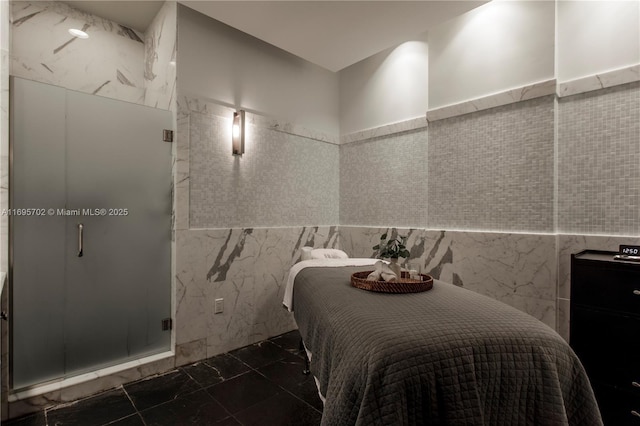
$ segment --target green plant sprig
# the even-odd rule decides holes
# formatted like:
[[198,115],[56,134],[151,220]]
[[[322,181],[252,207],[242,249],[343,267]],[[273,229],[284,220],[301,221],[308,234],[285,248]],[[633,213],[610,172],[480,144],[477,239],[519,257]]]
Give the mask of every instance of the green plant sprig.
[[389,239],[391,240],[386,241],[387,237],[387,233],[385,233],[381,236],[379,244],[375,245],[372,249],[377,251],[377,258],[386,258],[397,259],[400,257],[409,258],[410,254],[405,245],[408,237],[406,236],[397,236],[400,238]]

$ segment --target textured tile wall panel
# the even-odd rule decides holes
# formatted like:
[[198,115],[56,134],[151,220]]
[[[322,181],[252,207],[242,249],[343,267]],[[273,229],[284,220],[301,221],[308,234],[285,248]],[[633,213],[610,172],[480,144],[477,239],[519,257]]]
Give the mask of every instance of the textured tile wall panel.
[[531,100],[433,122],[429,127],[428,186],[428,215],[430,228],[443,229],[531,232],[553,232],[554,154],[554,96],[547,96]]
[[539,319],[551,327],[556,327],[556,235],[442,231],[420,229],[353,227],[341,226],[339,230],[340,247],[353,257],[371,257],[373,253],[372,247],[378,242],[381,234],[386,232],[392,235],[408,236],[407,245],[413,262],[417,261],[421,266],[422,271],[445,282],[457,285],[506,303]]
[[339,147],[334,145],[255,126],[247,126],[246,153],[240,157],[231,155],[231,120],[206,114],[191,112],[190,120],[190,228],[262,227],[333,224],[338,223],[339,191]]
[[558,117],[558,231],[564,233],[607,234],[616,235],[638,235],[640,231],[640,83],[636,82],[560,99]]
[[384,137],[376,138],[361,142],[349,143],[340,147],[340,224],[346,225],[388,226],[390,224],[401,226],[426,227],[427,215],[426,181],[427,177],[427,128]]

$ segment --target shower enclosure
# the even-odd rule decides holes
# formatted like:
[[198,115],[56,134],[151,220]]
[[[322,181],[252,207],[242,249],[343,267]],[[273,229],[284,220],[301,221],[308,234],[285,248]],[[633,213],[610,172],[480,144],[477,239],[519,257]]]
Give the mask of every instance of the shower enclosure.
[[171,309],[170,280],[171,166],[171,144],[163,141],[163,130],[172,128],[171,112],[72,91],[59,87],[17,78],[11,80],[11,216],[10,221],[11,255],[11,376],[13,389],[19,389],[80,374],[169,350],[172,336],[168,326]]

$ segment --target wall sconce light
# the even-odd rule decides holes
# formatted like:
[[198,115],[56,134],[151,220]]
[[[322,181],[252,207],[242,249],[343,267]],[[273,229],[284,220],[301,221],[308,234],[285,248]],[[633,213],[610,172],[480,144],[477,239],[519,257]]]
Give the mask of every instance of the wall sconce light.
[[244,154],[245,150],[245,110],[240,110],[235,112],[234,113],[233,121],[232,138],[232,149],[233,155],[240,155]]

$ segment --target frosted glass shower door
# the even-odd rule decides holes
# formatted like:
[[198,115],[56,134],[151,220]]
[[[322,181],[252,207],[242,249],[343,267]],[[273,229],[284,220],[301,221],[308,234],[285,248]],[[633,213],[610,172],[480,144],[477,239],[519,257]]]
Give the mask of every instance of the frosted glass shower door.
[[[62,378],[131,360],[170,349],[170,331],[162,331],[162,320],[170,316],[171,143],[162,142],[162,130],[173,127],[170,112],[67,90],[29,81],[13,79],[14,125],[13,193],[15,207],[56,208],[56,214],[37,218],[13,217],[13,263],[12,356],[13,388],[20,388],[48,380]],[[58,122],[61,115],[67,118],[53,135],[50,126],[40,126],[40,131],[33,130],[33,123]],[[52,180],[43,202],[41,186]]]
[[[170,296],[171,144],[162,141],[162,129],[171,129],[171,116],[169,112],[76,92],[67,92],[67,99],[67,140],[67,206],[74,210],[89,210],[80,217],[71,217],[67,225],[66,252],[67,310],[65,318],[66,372],[82,371],[169,349],[170,332],[162,330],[162,319],[170,317]],[[79,223],[83,227],[82,256],[79,257]]]

